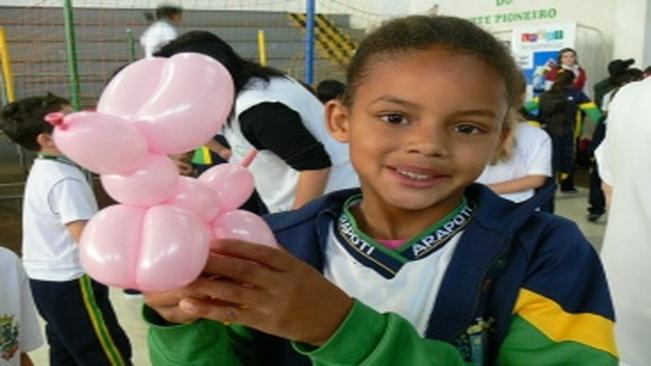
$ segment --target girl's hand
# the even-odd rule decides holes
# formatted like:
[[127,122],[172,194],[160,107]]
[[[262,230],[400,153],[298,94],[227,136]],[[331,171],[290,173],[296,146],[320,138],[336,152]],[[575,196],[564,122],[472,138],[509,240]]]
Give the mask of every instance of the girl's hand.
[[169,155],[170,157],[177,167],[178,171],[182,175],[190,176],[194,169],[191,163],[192,159],[191,153],[184,153],[180,154]]
[[[210,295],[202,298],[190,293],[180,301],[180,311],[188,317],[203,317],[227,323],[233,322],[284,338],[314,345],[322,345],[331,337],[347,315],[352,305],[352,299],[313,268],[282,249],[277,249],[231,239],[218,241],[213,247],[218,254],[212,253],[204,272],[213,277],[207,284],[203,281],[199,293]],[[215,302],[211,298],[222,302]]]
[[229,160],[231,156],[231,150],[227,148],[220,149],[217,153],[221,158],[227,161],[229,161]]
[[182,299],[191,298],[204,301],[208,303],[223,305],[224,303],[210,298],[206,293],[212,286],[210,278],[200,277],[186,287],[160,292],[143,292],[144,300],[147,305],[153,309],[164,319],[169,322],[179,324],[183,324],[193,322],[201,317],[188,313],[179,307],[179,303]]

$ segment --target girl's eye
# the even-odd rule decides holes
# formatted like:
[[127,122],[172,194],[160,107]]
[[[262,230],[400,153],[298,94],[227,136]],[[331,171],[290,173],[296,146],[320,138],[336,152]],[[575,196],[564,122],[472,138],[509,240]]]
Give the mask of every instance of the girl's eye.
[[388,114],[381,116],[381,119],[385,122],[396,125],[407,123],[408,121],[403,115],[393,113],[395,114]]
[[460,133],[463,134],[471,135],[476,134],[483,132],[484,131],[480,128],[474,125],[468,124],[460,124],[462,125],[458,125],[455,127],[455,131]]

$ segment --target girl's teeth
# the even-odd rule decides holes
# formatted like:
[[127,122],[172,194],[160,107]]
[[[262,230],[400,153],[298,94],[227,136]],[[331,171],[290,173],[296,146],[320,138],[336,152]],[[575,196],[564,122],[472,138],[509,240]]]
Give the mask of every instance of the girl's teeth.
[[401,170],[397,169],[396,171],[402,175],[412,179],[419,180],[425,180],[429,178],[429,176],[427,175],[418,174]]

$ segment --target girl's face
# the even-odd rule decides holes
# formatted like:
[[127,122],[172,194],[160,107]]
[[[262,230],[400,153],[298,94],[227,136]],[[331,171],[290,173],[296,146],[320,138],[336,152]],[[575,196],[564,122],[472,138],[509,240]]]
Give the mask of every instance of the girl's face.
[[476,57],[437,48],[426,50],[415,50],[382,58],[369,64],[368,72],[357,87],[353,104],[349,108],[337,102],[327,105],[328,121],[333,137],[350,145],[350,159],[360,178],[365,202],[385,211],[394,209],[415,210],[432,210],[445,214],[458,204],[464,191],[481,173],[503,138],[501,128],[507,109],[507,97],[504,83],[492,70]]
[[576,56],[574,52],[570,51],[567,51],[561,54],[561,63],[566,66],[571,66],[575,65],[576,61]]

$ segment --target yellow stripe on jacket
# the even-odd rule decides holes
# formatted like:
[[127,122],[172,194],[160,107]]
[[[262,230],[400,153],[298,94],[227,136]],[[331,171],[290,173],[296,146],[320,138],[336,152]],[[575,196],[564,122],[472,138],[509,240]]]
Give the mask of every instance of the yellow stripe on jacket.
[[591,313],[568,313],[557,303],[551,299],[524,288],[520,292],[513,312],[519,315],[540,330],[546,336],[556,342],[571,341],[578,342],[609,353],[615,357],[618,357],[614,334],[614,322],[602,316]]

